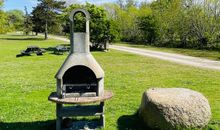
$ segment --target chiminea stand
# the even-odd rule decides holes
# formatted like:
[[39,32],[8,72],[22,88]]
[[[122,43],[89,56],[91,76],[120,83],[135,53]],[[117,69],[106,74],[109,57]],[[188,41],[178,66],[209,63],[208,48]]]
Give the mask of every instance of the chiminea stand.
[[[112,92],[108,91],[104,91],[104,72],[101,67],[95,59],[91,54],[89,48],[90,39],[89,22],[90,17],[89,12],[84,9],[74,9],[70,14],[70,26],[71,36],[70,41],[71,45],[70,52],[67,58],[57,73],[55,77],[57,80],[57,91],[51,93],[47,100],[49,100],[56,103],[56,118],[57,116],[56,125],[56,130],[61,130],[62,126],[63,120],[64,117],[85,116],[100,116],[100,123],[93,126],[93,123],[90,124],[94,127],[100,126],[103,127],[105,126],[104,105],[104,101],[111,98],[113,96]],[[84,32],[74,32],[74,18],[77,13],[82,13],[85,17],[85,24],[86,26]],[[87,127],[85,126],[81,126],[85,123],[76,123],[72,128],[77,129],[85,129],[83,128],[77,128],[80,127]],[[88,120],[88,126],[90,123]]]
[[[63,117],[67,117],[82,116],[100,116],[100,126],[104,128],[105,126],[104,106],[104,101],[110,99],[113,95],[111,91],[105,91],[103,96],[97,97],[83,97],[65,98],[64,99],[58,98],[58,97],[56,92],[52,92],[48,98],[48,100],[52,101],[52,102],[56,103],[56,114],[57,118],[56,123],[56,130],[61,130],[62,128],[62,121]],[[87,104],[91,104],[93,103],[99,103],[99,105],[84,105]],[[72,104],[72,106],[64,106],[64,104]]]

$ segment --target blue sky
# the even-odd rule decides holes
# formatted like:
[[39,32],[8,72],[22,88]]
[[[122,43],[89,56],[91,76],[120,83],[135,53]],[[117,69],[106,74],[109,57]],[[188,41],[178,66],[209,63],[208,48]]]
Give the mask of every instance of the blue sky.
[[[15,9],[23,10],[24,12],[24,6],[26,6],[28,10],[29,14],[32,10],[32,8],[36,6],[38,2],[36,1],[38,0],[5,0],[4,8],[2,8],[6,11],[10,10]],[[95,4],[100,4],[108,2],[115,2],[118,0],[62,0],[65,1],[68,3],[73,3],[77,1],[78,3],[82,3],[89,2]],[[143,0],[136,0],[139,1],[145,1]],[[149,1],[151,0],[147,0]]]
[[[24,6],[27,6],[28,12],[31,12],[33,7],[35,7],[37,4],[38,3],[37,0],[5,0],[4,7],[3,9],[6,11],[10,10],[15,9],[23,10],[24,12]],[[74,1],[77,1],[79,3],[83,3],[88,2],[96,4],[101,4],[107,2],[114,2],[117,0],[63,0],[71,3]]]
[[28,10],[28,12],[31,12],[32,8],[33,7],[37,5],[37,0],[5,0],[4,7],[2,8],[6,11],[14,9],[18,9],[24,11],[24,6],[26,6]]

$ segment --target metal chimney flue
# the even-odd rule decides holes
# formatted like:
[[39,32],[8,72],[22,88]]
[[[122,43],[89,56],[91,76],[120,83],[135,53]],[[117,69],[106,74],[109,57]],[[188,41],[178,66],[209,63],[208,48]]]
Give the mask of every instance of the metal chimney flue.
[[[90,15],[88,11],[83,9],[79,9],[72,11],[69,18],[71,22],[71,35],[72,33],[71,38],[71,53],[89,53],[90,51],[89,46],[90,38],[89,25]],[[86,25],[86,32],[74,32],[74,18],[77,13],[79,13],[79,12],[83,13],[85,15]]]
[[[62,98],[71,97],[87,97],[102,96],[104,93],[104,72],[100,66],[90,52],[89,46],[90,40],[89,25],[89,21],[90,17],[89,12],[83,9],[77,9],[72,11],[69,18],[70,18],[71,26],[71,36],[70,40],[71,48],[70,53],[56,75],[57,83],[57,93],[58,97]],[[85,17],[86,23],[86,31],[84,32],[74,32],[74,18],[77,13],[83,13]]]

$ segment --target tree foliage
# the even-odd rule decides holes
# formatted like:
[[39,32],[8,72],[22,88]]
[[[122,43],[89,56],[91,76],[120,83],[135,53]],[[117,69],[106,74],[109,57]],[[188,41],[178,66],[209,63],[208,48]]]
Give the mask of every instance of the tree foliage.
[[[37,32],[45,32],[45,40],[47,37],[47,30],[51,33],[62,33],[69,34],[70,30],[69,15],[72,10],[78,8],[83,8],[89,11],[91,15],[90,26],[91,42],[97,45],[99,45],[108,41],[126,41],[128,42],[148,44],[158,46],[190,48],[205,49],[220,49],[220,0],[157,0],[149,3],[144,1],[140,2],[137,0],[119,0],[115,3],[108,3],[98,6],[88,3],[84,4],[80,4],[76,1],[67,1],[66,5],[69,5],[64,10],[64,2],[57,0],[38,0],[39,3],[33,10],[31,19],[33,23],[33,31]],[[19,19],[18,14],[12,13],[6,13],[0,10],[0,32],[3,33],[8,31],[11,25],[10,22],[18,31],[20,27],[18,23],[16,23],[14,19]],[[74,30],[80,32],[85,30],[85,20],[82,14],[78,13],[76,16]],[[2,0],[0,2],[0,8],[3,4]]]
[[[37,32],[41,32],[44,31],[45,35],[45,39],[47,39],[48,31],[53,31],[57,29],[57,27],[59,27],[60,23],[58,17],[64,7],[65,2],[61,1],[53,0],[38,0],[39,2],[39,3],[34,9],[32,12],[32,20],[34,25],[33,30],[33,31]],[[55,27],[56,29],[54,29]]]
[[43,15],[41,14],[42,10],[42,7],[41,6],[37,6],[37,8],[36,6],[32,12],[32,17],[31,18],[33,23],[33,27],[32,32],[33,30],[36,34],[36,36],[39,32],[40,33],[44,32],[45,28],[44,26],[45,24],[45,20],[43,20]]
[[10,10],[6,12],[8,16],[8,20],[9,24],[11,24],[13,26],[14,30],[18,31],[22,31],[23,30],[24,20],[24,15],[23,11],[19,10]]
[[151,9],[148,7],[142,8],[144,7],[136,7],[137,3],[133,0],[129,0],[125,1],[123,0],[118,1],[119,4],[109,5],[104,5],[104,8],[105,6],[107,10],[110,18],[117,23],[120,31],[120,34],[121,40],[126,41],[137,42],[143,39],[143,35],[142,35],[138,25],[141,22],[137,21],[141,18],[139,17],[144,17],[150,15],[151,13]]
[[11,31],[9,29],[9,25],[7,20],[8,18],[6,13],[1,10],[0,11],[0,34],[7,33],[5,32]]
[[113,5],[104,5],[106,9],[110,15],[111,19],[116,22],[119,26],[121,40],[130,42],[139,43],[151,44],[151,45],[171,47],[193,48],[204,49],[215,49],[220,48],[220,1],[218,0],[159,0],[151,2],[152,3],[142,2],[137,4],[137,1],[133,0],[118,0],[117,4]]
[[168,2],[164,1],[157,1],[152,3],[151,6],[154,12],[155,17],[159,22],[159,27],[160,33],[158,41],[158,45],[164,46],[177,47],[181,47],[196,48],[200,49],[205,48],[212,48],[214,44],[218,43],[219,29],[219,8],[219,2],[214,0],[197,1],[185,0],[172,0]]
[[[98,7],[92,4],[87,3],[86,5],[75,4],[70,6],[64,10],[64,12],[62,18],[65,22],[63,25],[65,34],[66,33],[69,33],[70,24],[69,21],[69,15],[72,10],[78,8],[83,8],[87,10],[90,14],[91,15],[90,24],[90,40],[93,44],[98,46],[101,45],[108,40],[109,41],[113,41],[118,36],[114,36],[118,34],[116,24],[115,26],[115,22],[107,19],[107,15],[105,10],[101,7]],[[85,32],[85,19],[83,15],[79,13],[75,16],[74,26],[75,32]]]
[[157,21],[155,21],[155,19],[153,15],[148,15],[150,16],[146,16],[138,17],[138,26],[142,36],[140,40],[150,44],[155,42],[156,41],[158,36],[158,32]]
[[12,27],[10,25],[8,21],[8,16],[7,15],[2,9],[4,2],[3,0],[0,0],[0,34],[2,34],[12,31]]
[[31,32],[33,24],[32,25],[32,21],[29,13],[28,12],[26,6],[25,8],[25,17],[23,26],[23,30],[26,35],[29,35],[30,31]]
[[0,0],[0,9],[3,5],[4,1],[2,0]]

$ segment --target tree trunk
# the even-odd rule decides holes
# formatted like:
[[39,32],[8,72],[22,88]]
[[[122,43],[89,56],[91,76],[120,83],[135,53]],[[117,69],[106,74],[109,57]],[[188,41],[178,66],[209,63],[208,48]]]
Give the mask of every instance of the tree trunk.
[[109,49],[109,42],[108,39],[105,43],[104,41],[104,50],[108,51]]
[[35,32],[36,37],[38,34],[38,32]]
[[45,40],[49,39],[48,38],[48,34],[47,27],[47,21],[46,19],[45,30]]

